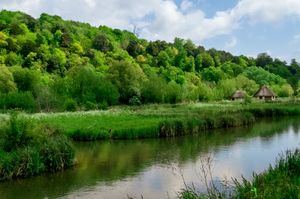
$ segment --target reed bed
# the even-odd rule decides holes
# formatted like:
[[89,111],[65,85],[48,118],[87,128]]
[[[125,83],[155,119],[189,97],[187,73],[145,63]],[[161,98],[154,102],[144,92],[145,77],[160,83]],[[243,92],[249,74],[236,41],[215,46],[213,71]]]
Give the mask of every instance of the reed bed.
[[224,103],[220,104],[210,104],[206,105],[190,104],[168,105],[154,105],[130,107],[119,107],[104,111],[65,113],[37,114],[29,116],[39,123],[48,125],[59,129],[67,136],[75,140],[85,141],[107,139],[131,139],[154,138],[181,136],[189,134],[193,134],[202,133],[209,129],[226,128],[251,125],[257,120],[264,117],[274,117],[300,115],[300,104],[288,103],[261,103],[246,105],[234,103]]
[[68,168],[74,164],[74,150],[71,143],[66,136],[52,127],[36,125],[33,121],[28,118],[13,113],[5,124],[2,123],[0,142],[0,181],[16,178],[22,178],[37,175],[44,172],[54,172]]

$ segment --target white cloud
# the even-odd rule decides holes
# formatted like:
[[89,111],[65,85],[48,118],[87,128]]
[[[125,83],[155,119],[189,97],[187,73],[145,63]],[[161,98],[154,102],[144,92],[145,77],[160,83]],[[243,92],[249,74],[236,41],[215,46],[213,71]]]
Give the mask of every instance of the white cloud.
[[193,7],[193,3],[189,0],[183,0],[180,5],[181,10],[186,11],[187,11]]
[[231,40],[225,43],[225,49],[228,49],[226,50],[234,48],[237,44],[237,38],[236,37],[232,37]]
[[300,41],[300,34],[297,34],[293,36],[293,40],[297,42],[298,41]]
[[[198,43],[204,40],[218,35],[229,34],[234,30],[240,27],[245,23],[255,23],[260,22],[275,23],[289,16],[300,18],[300,0],[240,0],[234,8],[228,10],[216,12],[214,16],[210,18],[206,17],[204,12],[195,6],[192,0],[183,0],[179,6],[172,0],[81,0],[53,0],[49,1],[45,0],[1,0],[0,8],[12,10],[21,10],[36,17],[44,12],[59,15],[66,19],[89,22],[94,25],[99,25],[104,24],[116,28],[132,30],[134,25],[139,25],[140,36],[151,40],[160,39],[171,41],[175,37],[189,38]],[[232,41],[231,45],[236,42]]]

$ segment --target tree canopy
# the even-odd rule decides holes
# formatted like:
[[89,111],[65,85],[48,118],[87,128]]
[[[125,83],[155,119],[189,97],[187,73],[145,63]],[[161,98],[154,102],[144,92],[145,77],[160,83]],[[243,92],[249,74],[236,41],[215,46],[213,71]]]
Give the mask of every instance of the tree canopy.
[[[14,12],[4,10],[0,11],[0,91],[1,95],[9,95],[18,98],[30,99],[35,105],[29,106],[35,110],[51,110],[103,108],[108,105],[119,104],[164,103],[173,103],[185,101],[201,101],[227,99],[235,89],[242,89],[251,95],[262,85],[268,85],[280,96],[286,97],[299,94],[300,64],[294,59],[289,63],[272,57],[266,53],[261,53],[255,58],[242,55],[236,56],[228,52],[211,49],[206,49],[202,46],[198,46],[190,40],[175,38],[174,42],[158,41],[147,41],[138,37],[131,32],[110,28],[106,26],[94,27],[86,23],[67,21],[58,16],[43,14],[37,19],[21,12]],[[16,105],[11,107],[23,108]]]

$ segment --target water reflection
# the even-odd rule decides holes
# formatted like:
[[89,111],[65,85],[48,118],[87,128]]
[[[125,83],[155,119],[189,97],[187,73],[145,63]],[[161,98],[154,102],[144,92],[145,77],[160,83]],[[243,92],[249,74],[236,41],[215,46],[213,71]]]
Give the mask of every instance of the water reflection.
[[250,178],[253,171],[259,172],[264,170],[270,163],[274,163],[276,156],[287,149],[299,147],[300,137],[299,127],[300,123],[300,118],[286,118],[275,121],[262,121],[249,128],[239,128],[227,130],[219,130],[200,136],[183,137],[174,139],[127,141],[114,141],[83,143],[76,143],[77,156],[79,163],[75,168],[63,172],[50,175],[45,175],[23,180],[0,183],[0,194],[1,198],[98,198],[127,198],[127,194],[134,197],[159,198],[176,197],[176,193],[184,187],[181,173],[187,183],[194,183],[199,189],[204,189],[199,179],[199,170],[200,158],[208,154],[212,154],[214,158],[214,178],[233,177],[240,177],[241,173]]

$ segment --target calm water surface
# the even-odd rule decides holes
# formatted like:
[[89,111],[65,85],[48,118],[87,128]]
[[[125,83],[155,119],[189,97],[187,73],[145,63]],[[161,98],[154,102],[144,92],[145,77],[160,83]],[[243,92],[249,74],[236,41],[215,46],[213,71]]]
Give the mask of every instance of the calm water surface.
[[0,199],[71,198],[127,198],[127,196],[141,198],[141,194],[145,198],[174,198],[184,186],[183,176],[186,183],[195,185],[200,190],[205,189],[200,179],[200,170],[201,160],[208,155],[213,156],[213,173],[214,179],[220,179],[244,176],[250,178],[253,172],[260,172],[267,168],[269,164],[273,164],[280,153],[288,149],[300,148],[300,118],[287,118],[274,121],[262,121],[249,128],[239,128],[227,130],[219,130],[200,136],[183,137],[172,139],[129,141],[112,141],[98,142],[76,143],[77,157],[79,164],[74,168],[60,173],[43,175],[33,178],[0,183]]

